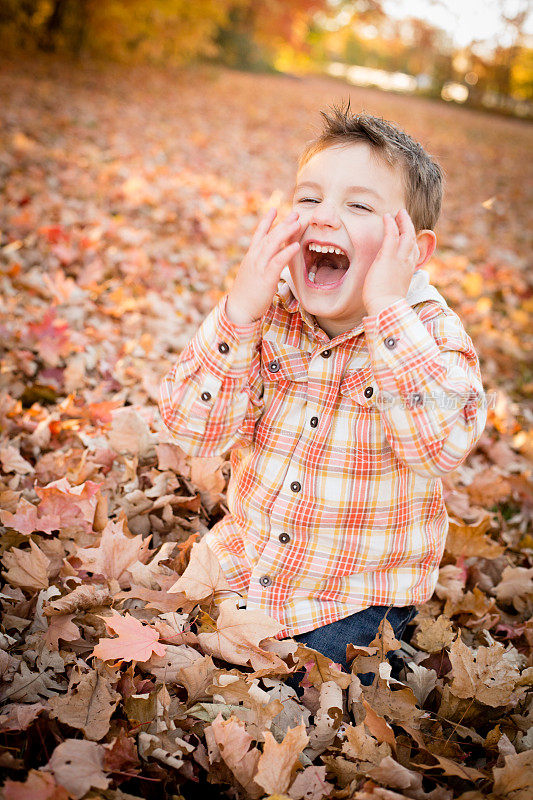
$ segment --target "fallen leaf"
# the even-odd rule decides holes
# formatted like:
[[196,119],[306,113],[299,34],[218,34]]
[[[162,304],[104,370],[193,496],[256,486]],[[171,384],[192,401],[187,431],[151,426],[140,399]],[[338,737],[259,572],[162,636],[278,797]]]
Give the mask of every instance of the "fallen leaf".
[[53,698],[48,701],[51,716],[56,717],[63,723],[83,731],[87,739],[97,741],[103,738],[109,730],[110,719],[118,703],[120,696],[112,687],[109,677],[94,669],[89,672],[78,676],[72,680],[67,694]]
[[200,542],[194,542],[191,549],[189,564],[180,578],[168,589],[168,593],[184,593],[191,601],[198,602],[211,596],[217,592],[230,590],[231,588],[224,575],[219,561],[203,538]]
[[50,562],[34,541],[30,539],[30,550],[14,548],[3,555],[3,562],[7,569],[4,573],[5,578],[11,585],[30,590],[36,590],[48,588],[49,583],[48,576],[48,569]]
[[129,614],[122,615],[113,610],[112,617],[101,617],[109,628],[119,636],[114,639],[100,639],[93,651],[92,655],[105,660],[119,659],[127,661],[143,662],[148,660],[153,653],[159,656],[164,656],[166,652],[166,647],[158,643],[159,637],[158,632],[148,625],[144,625]]
[[45,767],[52,772],[58,784],[63,787],[74,800],[79,800],[92,788],[106,790],[110,782],[103,771],[104,748],[96,743],[84,740],[67,739],[56,747],[49,761]]

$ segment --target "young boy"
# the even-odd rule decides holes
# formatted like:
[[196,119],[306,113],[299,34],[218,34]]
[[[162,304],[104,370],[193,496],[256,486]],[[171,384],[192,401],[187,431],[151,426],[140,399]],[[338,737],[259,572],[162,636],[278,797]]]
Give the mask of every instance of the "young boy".
[[218,558],[229,583],[252,608],[277,618],[284,627],[276,638],[294,637],[348,668],[346,644],[368,645],[386,612],[398,638],[415,613],[415,607],[432,597],[449,525],[439,477],[461,465],[481,435],[487,419],[478,358],[459,318],[429,281],[423,266],[434,253],[442,193],[442,171],[418,143],[389,122],[364,114],[353,116],[347,109],[334,107],[332,116],[323,112],[325,131],[306,148],[299,162],[291,214],[272,228],[276,212],[272,208],[259,224],[230,291],[211,312],[161,383],[160,408],[164,422],[185,452],[202,458],[231,452],[232,473],[227,495],[229,514],[206,533],[206,541]]

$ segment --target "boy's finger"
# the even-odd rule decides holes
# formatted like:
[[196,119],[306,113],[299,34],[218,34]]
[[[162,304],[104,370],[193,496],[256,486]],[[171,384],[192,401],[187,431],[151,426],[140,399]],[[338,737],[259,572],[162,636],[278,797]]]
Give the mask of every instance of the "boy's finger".
[[396,222],[401,236],[402,235],[409,235],[416,236],[416,232],[411,218],[407,210],[403,208],[398,213],[396,216]]
[[298,252],[300,245],[297,241],[285,247],[269,260],[270,269],[278,278],[283,269],[294,255]]
[[300,228],[300,224],[298,220],[293,220],[285,223],[280,223],[269,233],[264,242],[264,253],[268,259],[272,258],[280,248],[293,239],[299,232]]
[[251,240],[251,244],[257,244],[268,232],[277,213],[277,209],[273,207],[267,210],[267,212],[261,219],[254,232]]
[[388,250],[399,237],[399,231],[396,222],[390,213],[386,213],[383,215],[384,233],[381,248],[383,250]]

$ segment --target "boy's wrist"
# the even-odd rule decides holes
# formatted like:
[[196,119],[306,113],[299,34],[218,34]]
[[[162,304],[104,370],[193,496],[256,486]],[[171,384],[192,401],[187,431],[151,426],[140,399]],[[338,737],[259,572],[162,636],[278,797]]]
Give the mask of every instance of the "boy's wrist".
[[373,316],[379,314],[384,309],[401,299],[405,299],[405,297],[398,295],[389,295],[385,296],[379,297],[365,303],[365,306],[369,316]]
[[246,328],[254,325],[259,320],[251,319],[249,315],[242,314],[242,313],[237,307],[237,310],[232,302],[231,294],[226,297],[225,311],[226,317],[235,327],[241,327]]

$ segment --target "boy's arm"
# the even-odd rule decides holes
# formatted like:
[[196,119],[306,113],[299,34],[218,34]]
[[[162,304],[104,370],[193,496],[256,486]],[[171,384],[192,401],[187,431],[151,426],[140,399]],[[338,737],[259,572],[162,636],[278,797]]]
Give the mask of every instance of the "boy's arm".
[[259,347],[262,323],[261,319],[247,325],[236,325],[226,316],[226,294],[204,321],[173,366],[161,381],[159,407],[163,421],[178,443],[187,454],[202,457],[222,455],[235,446],[244,446],[251,443],[255,424],[263,409],[261,376],[259,368]]
[[263,409],[259,348],[262,321],[270,306],[277,288],[281,271],[299,248],[299,243],[291,240],[299,233],[298,213],[293,212],[272,228],[277,209],[270,209],[256,228],[249,248],[238,270],[232,287],[206,319],[174,366],[161,381],[159,407],[165,424],[186,452],[199,458],[220,455],[237,446],[246,446],[252,442],[255,425]]
[[463,462],[481,436],[487,420],[486,397],[484,393],[478,361],[472,342],[455,311],[444,311],[437,303],[429,302],[421,309],[420,317],[402,297],[374,315],[364,317],[363,321],[374,374],[378,387],[378,405],[387,438],[396,455],[416,472],[424,476],[438,477],[453,470]]

